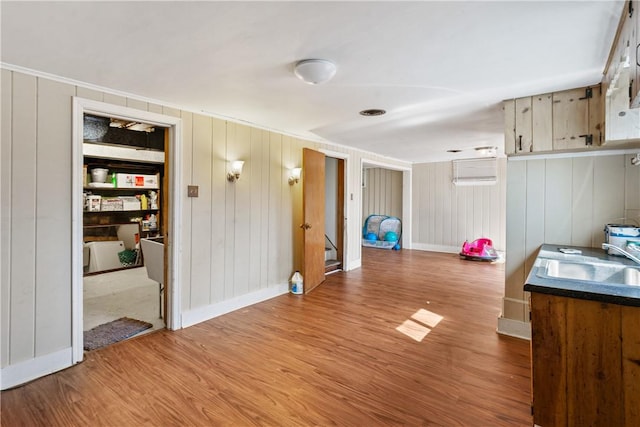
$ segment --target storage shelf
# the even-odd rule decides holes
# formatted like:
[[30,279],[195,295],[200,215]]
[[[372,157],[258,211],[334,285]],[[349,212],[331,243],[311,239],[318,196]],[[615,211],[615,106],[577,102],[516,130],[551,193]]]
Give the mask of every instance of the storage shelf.
[[148,209],[144,210],[140,209],[141,210],[122,210],[100,211],[83,211],[83,214],[112,214],[116,213],[135,212],[150,212],[154,213],[159,211],[159,209]]
[[125,192],[138,191],[159,191],[159,188],[154,188],[132,187],[128,188],[122,187],[83,187],[84,190],[93,191],[121,191]]

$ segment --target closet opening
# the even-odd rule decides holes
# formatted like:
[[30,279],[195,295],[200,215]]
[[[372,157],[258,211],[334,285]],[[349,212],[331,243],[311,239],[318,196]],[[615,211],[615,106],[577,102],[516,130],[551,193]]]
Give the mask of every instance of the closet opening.
[[176,329],[180,328],[179,292],[177,252],[173,242],[178,240],[179,192],[177,164],[181,119],[74,97],[73,260],[73,305],[72,322],[74,363],[82,361],[84,353],[147,332],[164,328]]

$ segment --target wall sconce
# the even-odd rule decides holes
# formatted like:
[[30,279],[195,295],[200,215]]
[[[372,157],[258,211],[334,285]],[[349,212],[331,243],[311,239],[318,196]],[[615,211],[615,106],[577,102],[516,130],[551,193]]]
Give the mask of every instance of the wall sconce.
[[294,168],[292,168],[291,171],[290,175],[288,179],[289,185],[292,185],[299,182],[301,175],[302,168],[298,167]]
[[231,165],[230,170],[227,175],[227,178],[229,182],[234,182],[239,179],[241,174],[244,162],[245,161],[238,160],[231,162]]

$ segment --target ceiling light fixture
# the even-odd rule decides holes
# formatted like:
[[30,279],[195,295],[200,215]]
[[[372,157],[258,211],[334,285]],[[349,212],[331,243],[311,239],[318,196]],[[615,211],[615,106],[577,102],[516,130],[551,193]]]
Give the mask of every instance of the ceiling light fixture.
[[476,147],[475,150],[478,156],[485,157],[495,157],[497,153],[497,147],[491,146],[484,146],[482,147]]
[[374,116],[378,116],[386,114],[386,111],[382,109],[367,109],[359,112],[360,115],[369,117]]
[[335,74],[337,69],[335,64],[327,60],[319,59],[306,59],[295,63],[294,72],[297,77],[306,83],[314,85],[323,83],[329,81]]

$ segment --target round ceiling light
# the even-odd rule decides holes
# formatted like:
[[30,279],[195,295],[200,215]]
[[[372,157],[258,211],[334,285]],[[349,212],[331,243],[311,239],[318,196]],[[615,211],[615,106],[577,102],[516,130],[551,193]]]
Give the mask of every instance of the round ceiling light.
[[327,60],[319,59],[306,59],[295,63],[294,72],[297,77],[306,83],[315,85],[316,84],[320,84],[329,81],[335,74],[337,69],[335,64]]
[[378,116],[386,114],[386,111],[381,109],[367,109],[359,112],[360,115],[367,116],[367,117],[374,116]]

